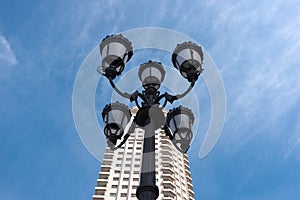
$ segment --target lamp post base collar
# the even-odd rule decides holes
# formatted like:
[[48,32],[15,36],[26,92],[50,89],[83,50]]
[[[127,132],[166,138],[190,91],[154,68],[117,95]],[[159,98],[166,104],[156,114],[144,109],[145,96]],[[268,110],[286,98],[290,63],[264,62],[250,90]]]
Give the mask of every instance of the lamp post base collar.
[[157,186],[156,185],[154,186],[149,185],[145,185],[143,186],[139,186],[137,189],[137,190],[136,194],[138,199],[141,200],[156,200],[158,198],[159,194],[159,190]]

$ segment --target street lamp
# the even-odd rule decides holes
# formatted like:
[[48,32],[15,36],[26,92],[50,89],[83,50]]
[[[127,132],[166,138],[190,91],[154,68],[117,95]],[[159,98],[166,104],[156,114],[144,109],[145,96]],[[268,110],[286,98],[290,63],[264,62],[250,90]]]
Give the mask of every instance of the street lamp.
[[144,88],[150,88],[159,89],[160,85],[163,81],[165,76],[165,71],[163,68],[162,64],[159,62],[154,62],[150,60],[150,61],[147,62],[141,65],[139,69],[139,73],[138,74]]
[[105,73],[106,77],[110,79],[114,79],[116,76],[121,74],[124,69],[126,63],[129,61],[133,54],[133,50],[130,41],[124,37],[120,34],[121,35],[114,35],[108,36],[102,40],[102,41],[100,45],[100,51],[102,58],[102,68]]
[[180,106],[178,107],[170,110],[167,115],[167,126],[164,127],[166,133],[171,139],[173,143],[178,150],[183,153],[186,153],[190,146],[190,143],[192,139],[193,135],[192,130],[192,126],[194,121],[194,117],[193,114],[190,109]]
[[179,69],[179,70],[181,74],[184,78],[188,79],[189,83],[197,80],[199,75],[202,73],[203,69],[202,70],[203,59],[203,55],[202,48],[196,44],[191,42],[185,42],[181,44],[178,44],[176,48],[174,50],[172,56],[172,61],[175,68]]
[[130,119],[131,114],[129,108],[124,104],[118,103],[120,102],[114,102],[116,103],[112,103],[105,106],[102,113],[102,117],[105,124],[104,133],[105,135],[108,139],[113,145],[116,145],[117,140],[121,139],[122,135],[123,137],[124,130]]
[[[192,127],[194,120],[194,116],[190,109],[181,106],[171,109],[165,117],[164,111],[167,103],[172,103],[188,94],[193,87],[199,76],[202,72],[203,54],[201,47],[194,43],[190,42],[186,42],[177,45],[172,55],[172,60],[174,67],[178,69],[183,77],[189,81],[190,85],[183,93],[174,95],[168,93],[160,94],[159,88],[165,77],[166,73],[161,62],[149,61],[140,65],[138,75],[143,87],[142,91],[136,91],[130,94],[119,90],[116,86],[113,81],[115,77],[121,75],[126,63],[129,61],[133,54],[133,49],[129,40],[121,35],[113,35],[105,37],[100,45],[100,52],[102,56],[102,66],[97,69],[99,73],[107,77],[114,90],[121,96],[135,103],[138,109],[136,114],[130,123],[131,116],[130,109],[125,105],[117,102],[106,105],[101,114],[105,124],[104,133],[107,139],[108,145],[111,149],[116,149],[122,146],[127,140],[132,129],[138,126],[145,130],[144,136],[143,151],[142,169],[140,177],[140,183],[136,195],[138,199],[155,200],[159,194],[158,187],[156,186],[155,169],[155,129],[164,129],[176,148],[182,153],[186,153],[189,148],[193,136]],[[126,126],[130,126],[129,131],[125,132]]]

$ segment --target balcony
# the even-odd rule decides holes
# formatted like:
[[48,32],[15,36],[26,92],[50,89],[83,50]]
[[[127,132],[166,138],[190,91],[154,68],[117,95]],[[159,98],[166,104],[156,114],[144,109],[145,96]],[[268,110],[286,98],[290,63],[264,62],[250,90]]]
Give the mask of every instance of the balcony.
[[172,160],[169,156],[162,156],[162,161],[160,162],[164,163],[168,163],[173,162],[173,158]]
[[189,164],[184,163],[185,168],[189,170],[190,170]]
[[168,162],[162,162],[162,168],[165,169],[163,168],[168,168],[173,169],[173,165],[172,165]]
[[109,173],[101,173],[100,171],[99,179],[103,179],[107,180],[109,176]]
[[93,197],[93,200],[105,200],[104,196],[102,195],[93,195],[92,199]]
[[108,153],[105,154],[103,159],[107,159],[108,160],[113,159],[114,155],[115,154],[106,154]]
[[163,149],[162,152],[163,155],[167,155],[171,157],[172,157],[172,153],[170,153],[170,151]]
[[185,170],[186,175],[191,176],[191,174],[189,170]]
[[172,169],[173,168],[166,167],[168,168],[163,168],[162,170],[164,175],[170,174],[168,175],[174,175],[174,173]]
[[164,180],[163,185],[164,189],[169,189],[173,190],[175,187],[174,182],[172,181]]
[[186,178],[188,182],[192,182],[192,180],[190,176],[186,176]]
[[109,173],[111,169],[111,167],[105,166],[104,165],[101,169],[100,173],[104,172],[108,172]]
[[107,166],[111,166],[112,162],[113,161],[107,160],[103,160],[102,165]]
[[108,181],[107,180],[105,181],[97,179],[100,181],[97,181],[97,187],[105,187],[106,188]]
[[188,190],[192,192],[193,194],[194,192],[193,191],[193,187],[189,185],[188,186]]
[[175,179],[172,175],[168,174],[162,174],[162,177],[164,181],[169,181],[174,182],[175,180]]
[[187,181],[187,183],[189,187],[189,189],[190,187],[192,191],[193,190],[193,186],[191,182]]
[[163,189],[163,192],[162,192],[164,196],[164,199],[169,198],[175,199],[176,197],[176,192],[175,194],[174,189]]
[[95,189],[95,195],[104,195],[106,190],[107,189]]
[[190,190],[189,191],[189,196],[193,198],[194,200],[194,192]]

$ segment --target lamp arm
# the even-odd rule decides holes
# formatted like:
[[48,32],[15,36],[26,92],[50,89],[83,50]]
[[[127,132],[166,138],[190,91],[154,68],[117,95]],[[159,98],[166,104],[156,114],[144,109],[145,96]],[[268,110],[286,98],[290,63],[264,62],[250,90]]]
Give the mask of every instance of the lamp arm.
[[181,94],[179,94],[175,95],[176,100],[180,99],[187,95],[192,89],[194,87],[195,81],[193,80],[190,85],[186,90],[187,91],[185,91]]
[[[136,126],[136,124],[133,120],[134,118],[132,117],[129,123],[131,123],[129,128],[127,130],[124,136],[123,135],[123,139],[121,143],[116,146],[114,146],[111,142],[109,146],[111,150],[115,150],[120,148],[124,145],[122,144],[125,144],[130,135],[130,132],[131,134],[134,130]],[[108,142],[110,142],[109,139]],[[126,131],[126,128],[125,129]]]
[[125,143],[130,135],[130,134],[127,133],[124,137],[123,141],[116,147],[116,149],[122,147],[123,143],[124,145]]
[[125,143],[130,135],[130,133],[134,132],[135,126],[136,128],[136,124],[133,120],[135,119],[132,117],[129,123],[131,122],[130,126],[126,132],[124,136],[123,141],[116,147],[119,148],[124,144],[125,144]]
[[167,103],[168,102],[172,103],[171,104],[176,100],[180,99],[187,95],[192,89],[195,83],[195,81],[192,81],[190,85],[184,92],[180,94],[174,95],[169,94],[166,92],[158,97],[155,102],[155,103],[159,103],[160,100],[164,98],[165,98],[165,103],[164,101],[163,107],[165,107]]
[[126,92],[125,93],[119,90],[117,86],[116,86],[113,81],[109,76],[108,78],[110,83],[114,90],[121,96],[125,98],[130,99],[131,95]]
[[115,146],[108,140],[107,139],[108,145],[109,146],[111,150],[115,150],[121,148],[124,143],[125,145],[125,143],[130,135],[131,134],[126,134],[124,137],[122,142],[116,146]]
[[173,135],[172,137],[171,131],[168,126],[166,122],[163,127],[163,129],[165,132],[165,133],[170,139],[171,141],[173,139]]
[[142,102],[146,102],[146,98],[141,93],[137,91],[135,91],[130,97],[130,101],[133,102],[134,100],[136,105],[140,110],[141,106],[139,105],[138,98],[139,97],[144,101]]

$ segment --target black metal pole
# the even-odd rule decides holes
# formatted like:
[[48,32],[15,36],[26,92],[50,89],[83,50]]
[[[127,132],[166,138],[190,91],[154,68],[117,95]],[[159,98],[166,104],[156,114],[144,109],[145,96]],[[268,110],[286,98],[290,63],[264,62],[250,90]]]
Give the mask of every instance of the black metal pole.
[[140,184],[138,188],[137,189],[136,195],[139,200],[153,200],[157,199],[159,195],[159,191],[157,185],[156,187],[155,160],[155,130],[154,125],[151,123],[144,127],[145,132],[144,137],[142,164],[142,165],[140,177]]

